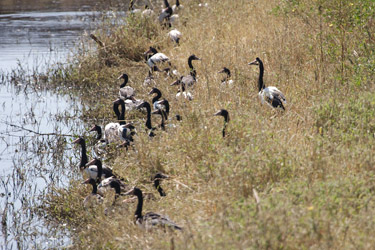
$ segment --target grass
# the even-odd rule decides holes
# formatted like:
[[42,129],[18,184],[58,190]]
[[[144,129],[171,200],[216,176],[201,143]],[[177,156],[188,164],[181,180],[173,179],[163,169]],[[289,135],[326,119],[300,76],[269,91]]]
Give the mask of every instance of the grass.
[[[364,0],[357,3],[339,0],[325,2],[295,1],[208,1],[210,8],[199,8],[197,0],[183,1],[185,8],[180,14],[181,18],[178,28],[183,34],[180,46],[174,46],[166,36],[166,31],[147,19],[135,16],[127,17],[127,27],[106,24],[107,33],[98,31],[96,35],[106,44],[106,48],[90,49],[97,45],[88,41],[69,66],[56,68],[43,78],[49,86],[65,86],[79,94],[86,105],[83,122],[104,124],[114,120],[110,103],[116,99],[120,83],[115,78],[126,71],[139,99],[152,100],[147,94],[152,87],[141,85],[148,71],[141,54],[152,44],[172,59],[172,63],[183,75],[188,73],[187,58],[192,53],[203,59],[195,62],[199,81],[193,92],[195,100],[188,102],[175,100],[176,87],[168,86],[174,81],[161,74],[157,76],[157,85],[171,104],[171,114],[181,114],[184,120],[165,132],[158,131],[156,137],[150,141],[143,129],[145,115],[138,111],[127,112],[126,119],[134,122],[138,130],[134,150],[111,149],[105,162],[131,184],[156,194],[149,180],[150,174],[160,171],[173,176],[173,180],[162,182],[167,197],[145,202],[144,210],[166,214],[185,228],[183,234],[159,230],[144,232],[133,224],[135,204],[123,204],[116,206],[109,216],[104,216],[104,208],[110,205],[111,197],[104,206],[92,209],[83,209],[82,199],[91,191],[88,187],[82,188],[81,180],[72,180],[67,189],[52,190],[46,198],[47,213],[50,219],[68,223],[77,236],[72,239],[75,248],[105,248],[109,249],[138,248],[205,248],[209,249],[248,248],[286,248],[291,249],[320,248],[371,248],[375,243],[372,235],[375,207],[372,197],[374,193],[374,95],[373,40],[374,24],[369,13],[374,10],[374,4]],[[260,104],[257,95],[258,67],[246,65],[258,56],[265,62],[265,85],[276,86],[285,93],[288,101],[285,112],[280,112]],[[222,88],[220,84],[222,76],[217,73],[224,65],[232,70],[235,83],[232,88]],[[223,118],[212,116],[220,107],[229,110],[231,120],[227,128],[228,135],[224,140],[221,136]],[[253,190],[257,191],[260,201],[255,201]],[[92,135],[86,134],[88,141],[92,143]],[[153,117],[154,125],[160,121]]]

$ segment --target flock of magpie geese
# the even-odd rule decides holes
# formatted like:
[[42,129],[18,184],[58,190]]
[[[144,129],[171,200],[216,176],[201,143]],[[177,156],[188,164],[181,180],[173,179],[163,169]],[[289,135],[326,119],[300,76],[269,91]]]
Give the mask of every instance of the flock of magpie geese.
[[[89,130],[97,133],[95,149],[100,153],[106,150],[107,145],[111,144],[127,148],[133,145],[133,139],[136,134],[134,124],[125,122],[125,110],[146,110],[146,126],[149,138],[154,137],[157,129],[166,130],[165,123],[169,120],[170,106],[168,100],[162,97],[161,91],[155,87],[151,88],[149,95],[153,95],[151,103],[143,100],[136,99],[135,90],[127,84],[130,77],[125,73],[118,78],[123,80],[119,90],[119,98],[113,102],[113,110],[119,122],[110,122],[104,126],[104,134],[101,126],[95,125]],[[138,202],[135,214],[136,224],[149,229],[155,226],[166,226],[172,229],[181,230],[183,228],[165,216],[151,212],[142,215],[143,200],[146,197],[139,188],[130,186],[126,183],[108,167],[104,166],[99,158],[95,158],[89,162],[88,159],[85,140],[81,137],[72,142],[81,145],[81,161],[79,167],[90,177],[82,183],[92,185],[92,193],[84,199],[84,205],[88,206],[93,202],[101,202],[103,198],[102,194],[104,189],[111,188],[115,190],[115,201],[122,195],[132,195],[137,197]],[[183,76],[171,67],[170,59],[164,53],[158,52],[156,48],[150,47],[144,54],[146,63],[149,68],[149,72],[143,83],[146,86],[155,86],[153,76],[154,72],[163,72],[177,79],[170,85],[180,87],[175,98],[183,98],[189,101],[193,100],[193,95],[190,91],[197,82],[197,73],[192,62],[202,60],[193,54],[188,57],[189,74]],[[258,81],[259,95],[262,103],[266,103],[273,108],[285,109],[286,99],[282,92],[275,87],[266,87],[263,81],[264,68],[262,60],[258,58],[248,64],[259,66],[259,77]],[[171,29],[168,34],[172,41],[179,45],[182,33],[173,27],[178,21],[178,13],[183,7],[178,0],[175,5],[170,6],[168,0],[164,0],[164,7],[156,19],[162,25]],[[146,5],[143,11],[134,7],[134,0],[130,0],[129,14],[139,14],[150,17],[155,16],[155,12]],[[162,173],[156,173],[151,179],[160,196],[166,196],[165,192],[160,185],[161,180],[170,178]],[[226,137],[226,128],[230,120],[228,110],[222,109],[213,115],[224,117],[224,125],[221,136]],[[229,69],[225,67],[217,73],[226,74],[221,83],[221,85],[231,85],[235,84]],[[151,120],[151,115],[160,115],[162,124],[153,128]],[[182,122],[181,115],[176,115],[172,118]],[[203,7],[208,7],[208,4],[199,4]],[[161,69],[162,65],[166,68]]]

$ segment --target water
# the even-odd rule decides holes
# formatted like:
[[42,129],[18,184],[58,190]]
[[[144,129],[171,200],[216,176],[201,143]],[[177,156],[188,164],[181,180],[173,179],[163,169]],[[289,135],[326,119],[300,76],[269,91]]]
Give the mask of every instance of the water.
[[0,64],[0,115],[0,229],[0,249],[47,249],[68,246],[70,242],[70,232],[64,229],[64,225],[57,226],[52,224],[47,224],[32,210],[40,204],[40,198],[51,185],[64,186],[70,178],[74,178],[77,173],[73,171],[78,163],[79,152],[72,148],[71,141],[74,135],[81,135],[84,131],[84,124],[79,120],[81,109],[80,102],[76,98],[68,96],[59,96],[48,91],[36,91],[24,82],[10,83],[5,76],[14,71],[20,66],[28,72],[43,71],[46,64],[51,65],[55,62],[63,62],[74,46],[84,33],[94,28],[101,13],[96,12],[91,0],[17,0],[0,0]]

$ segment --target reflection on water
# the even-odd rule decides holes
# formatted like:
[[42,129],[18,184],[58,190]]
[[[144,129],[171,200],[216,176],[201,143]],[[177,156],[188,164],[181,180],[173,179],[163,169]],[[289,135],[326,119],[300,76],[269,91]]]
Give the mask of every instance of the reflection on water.
[[67,53],[72,50],[74,44],[81,36],[85,31],[93,29],[96,21],[101,14],[97,12],[37,12],[39,13],[27,12],[29,13],[9,14],[0,14],[0,51],[0,70],[7,72],[17,67],[19,63],[24,67],[28,67],[31,69],[39,69],[46,61],[51,63],[63,60]]
[[[64,225],[48,225],[32,209],[40,205],[40,200],[47,188],[53,185],[64,186],[72,176],[77,178],[75,168],[77,162],[78,152],[72,149],[70,136],[56,136],[61,134],[72,135],[80,135],[84,132],[83,123],[79,120],[81,108],[77,100],[71,97],[58,96],[47,91],[36,92],[22,82],[11,84],[2,76],[0,82],[0,193],[0,249],[47,249],[66,246],[70,243],[69,231],[64,230]],[[51,63],[63,60],[83,33],[94,28],[100,14],[93,9],[93,0],[0,0],[0,74],[6,75],[20,64],[23,69],[44,70],[42,66],[45,61]]]
[[75,99],[68,97],[59,97],[47,92],[36,93],[32,91],[28,92],[26,86],[14,86],[8,85],[0,88],[0,155],[2,166],[0,170],[0,206],[2,226],[0,236],[3,249],[14,249],[19,248],[26,249],[35,248],[35,249],[56,247],[65,245],[69,243],[69,234],[60,228],[56,230],[54,225],[46,226],[32,209],[39,205],[39,198],[50,185],[63,186],[67,184],[68,179],[73,177],[76,172],[70,171],[77,161],[70,144],[71,137],[55,136],[62,134],[80,134],[84,131],[78,120],[80,113],[80,107]]

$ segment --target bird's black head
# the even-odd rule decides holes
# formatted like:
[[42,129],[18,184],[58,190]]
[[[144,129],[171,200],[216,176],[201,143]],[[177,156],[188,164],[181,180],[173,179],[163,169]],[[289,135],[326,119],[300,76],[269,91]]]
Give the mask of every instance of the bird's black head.
[[199,58],[194,54],[192,54],[189,58],[189,60],[201,60],[201,58]]
[[153,87],[155,88],[151,88],[153,89],[149,92],[149,95],[156,93],[161,93],[161,91],[157,88]]
[[225,67],[223,69],[218,72],[219,73],[226,73],[228,75],[232,74],[231,73],[229,69]]
[[144,54],[146,55],[150,53],[155,54],[159,52],[155,49],[155,48],[150,46],[148,52],[147,50]]
[[73,141],[74,144],[81,144],[85,143],[85,140],[81,137],[78,138]]
[[220,110],[213,115],[216,116],[223,116],[226,122],[229,122],[230,118],[229,120],[229,114],[227,110],[223,109]]
[[93,125],[89,131],[90,132],[97,131],[97,132],[101,131],[101,127],[100,126],[95,124],[96,125]]

